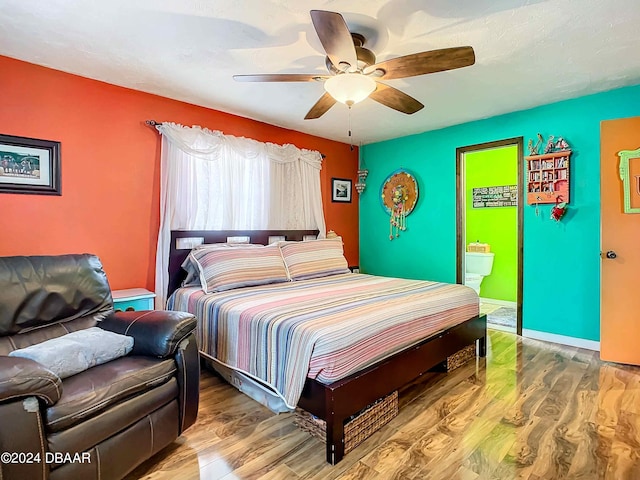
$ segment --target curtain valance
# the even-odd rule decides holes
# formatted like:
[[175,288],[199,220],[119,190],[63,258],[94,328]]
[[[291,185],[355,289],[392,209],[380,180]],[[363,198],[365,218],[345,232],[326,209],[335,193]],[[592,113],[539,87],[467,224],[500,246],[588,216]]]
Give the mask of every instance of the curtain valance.
[[318,229],[322,238],[326,230],[323,211],[320,177],[322,156],[319,152],[301,149],[293,145],[279,145],[228,135],[197,126],[187,127],[172,122],[155,126],[162,135],[161,168],[160,225],[156,258],[156,292],[157,306],[163,309],[166,299],[170,232],[175,229],[194,230]]

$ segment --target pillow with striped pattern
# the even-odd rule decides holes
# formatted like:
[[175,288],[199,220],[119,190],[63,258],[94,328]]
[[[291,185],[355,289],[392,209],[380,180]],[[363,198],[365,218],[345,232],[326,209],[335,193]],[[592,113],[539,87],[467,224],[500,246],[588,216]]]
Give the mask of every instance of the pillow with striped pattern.
[[[190,287],[201,286],[200,273],[198,266],[194,259],[189,254],[181,265],[182,269],[186,271],[186,276],[181,285],[183,287]],[[201,244],[194,247],[193,250],[217,249],[224,248],[246,248],[263,247],[263,245],[246,243],[216,243],[212,244]]]
[[225,248],[192,250],[190,256],[197,266],[200,274],[201,286],[205,293],[219,292],[236,288],[284,282],[288,281],[287,271],[277,244],[251,248]]
[[335,238],[311,240],[300,242],[280,242],[279,245],[291,280],[302,280],[345,273],[349,273],[348,263],[344,255],[342,237],[333,237]]

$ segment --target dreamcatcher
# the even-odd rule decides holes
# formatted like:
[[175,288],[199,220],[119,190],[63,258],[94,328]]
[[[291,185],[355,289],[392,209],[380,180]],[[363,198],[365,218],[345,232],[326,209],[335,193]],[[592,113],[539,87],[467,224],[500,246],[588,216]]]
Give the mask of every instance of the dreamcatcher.
[[390,216],[390,230],[389,239],[392,240],[400,235],[400,231],[405,231],[407,227],[406,218],[413,210],[416,204],[418,197],[418,186],[415,177],[405,170],[400,170],[393,172],[383,183],[381,189],[381,198],[382,206]]

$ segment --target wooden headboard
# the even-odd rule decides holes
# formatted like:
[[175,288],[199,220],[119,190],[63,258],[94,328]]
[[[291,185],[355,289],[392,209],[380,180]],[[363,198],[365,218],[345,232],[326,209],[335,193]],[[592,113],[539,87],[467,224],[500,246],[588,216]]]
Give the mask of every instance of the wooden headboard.
[[171,235],[170,251],[168,271],[169,275],[167,298],[179,287],[186,276],[186,272],[180,267],[192,248],[199,244],[224,243],[233,237],[247,237],[249,243],[268,245],[271,239],[276,238],[292,241],[301,241],[309,237],[315,238],[318,234],[318,230],[250,230],[246,231],[226,230],[172,230]]

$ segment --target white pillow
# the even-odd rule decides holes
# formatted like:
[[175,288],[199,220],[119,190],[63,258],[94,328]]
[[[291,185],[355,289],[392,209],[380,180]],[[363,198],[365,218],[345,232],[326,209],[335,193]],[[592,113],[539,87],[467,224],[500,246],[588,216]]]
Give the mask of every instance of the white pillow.
[[132,350],[134,342],[133,337],[127,336],[104,330],[98,327],[93,327],[74,332],[21,349],[10,352],[8,356],[27,358],[35,361],[54,372],[62,379],[76,374],[95,366],[126,355]]

